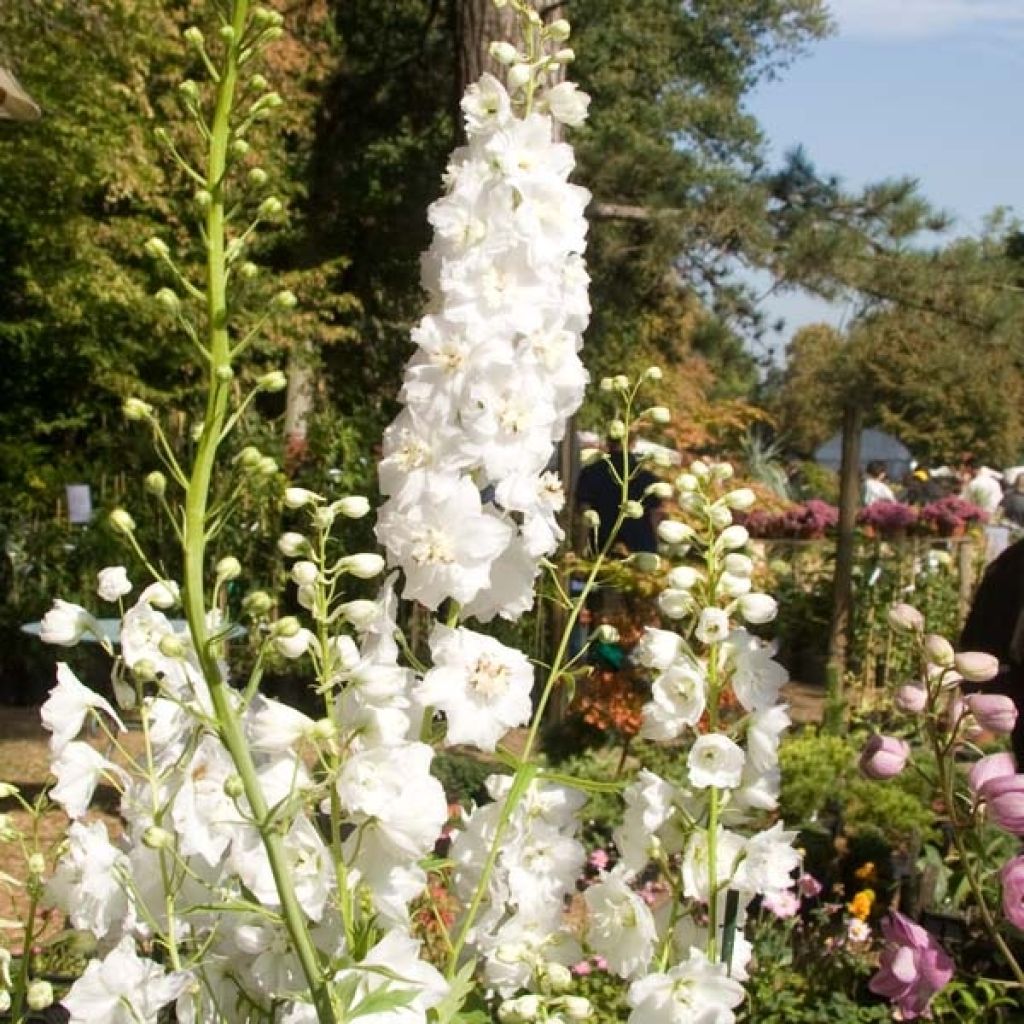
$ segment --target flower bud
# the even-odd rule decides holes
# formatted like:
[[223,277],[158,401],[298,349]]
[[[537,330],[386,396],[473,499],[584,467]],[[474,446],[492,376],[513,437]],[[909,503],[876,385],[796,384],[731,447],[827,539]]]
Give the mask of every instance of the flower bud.
[[213,199],[212,195],[207,189],[197,189],[194,195],[194,200],[198,208],[202,211],[206,211],[212,203]]
[[778,604],[772,596],[762,593],[750,593],[739,597],[738,604],[740,613],[747,622],[753,624],[763,624],[771,621],[777,616]]
[[236,579],[241,575],[242,569],[241,564],[237,558],[233,556],[225,556],[218,561],[215,568],[217,580],[228,581]]
[[672,488],[670,484],[664,481],[657,481],[646,488],[644,492],[645,496],[650,496],[664,500],[672,498]]
[[734,575],[751,577],[754,567],[752,559],[749,556],[739,553],[734,552],[727,555],[723,560],[723,564],[725,571]]
[[271,304],[272,308],[279,311],[290,311],[296,307],[298,300],[294,293],[289,290],[282,290],[273,297]]
[[724,482],[730,479],[734,476],[734,468],[729,462],[719,462],[711,464],[710,471],[711,477],[716,480]]
[[689,590],[698,583],[703,581],[704,577],[700,571],[691,566],[676,566],[668,573],[668,583],[670,587],[682,590]]
[[681,493],[690,493],[696,491],[699,485],[699,479],[692,473],[687,472],[679,475],[675,481],[675,487]]
[[228,44],[232,43],[235,38],[235,33],[234,28],[230,25],[223,25],[219,30],[218,34],[222,41]]
[[735,550],[746,546],[749,540],[749,534],[745,527],[738,525],[732,525],[725,529],[718,538],[718,542],[726,551]]
[[271,456],[261,456],[256,468],[257,474],[265,478],[270,478],[276,475],[279,469],[277,462]]
[[718,530],[722,530],[729,526],[733,521],[733,517],[729,508],[723,504],[714,504],[710,510],[710,519],[713,527]]
[[144,250],[150,257],[158,259],[165,259],[169,257],[169,248],[163,240],[155,236],[148,239],[144,245]]
[[659,523],[657,529],[657,535],[662,542],[671,546],[676,546],[691,541],[695,535],[694,529],[687,524],[679,521],[667,519]]
[[319,570],[316,564],[311,561],[297,561],[293,566],[291,572],[291,578],[298,586],[311,586],[316,583],[320,576]]
[[35,979],[29,983],[26,992],[26,1003],[31,1011],[41,1011],[46,1009],[54,1003],[54,992],[50,982],[42,979]]
[[658,555],[651,552],[638,551],[630,555],[627,561],[634,569],[640,572],[651,573],[657,572],[661,565],[661,560]]
[[284,493],[284,502],[287,507],[291,509],[299,509],[311,503],[318,503],[324,500],[321,496],[307,489],[298,487],[287,487]]
[[592,509],[586,509],[583,514],[583,519],[588,529],[595,530],[599,529],[601,521],[600,516],[596,510]]
[[158,290],[155,295],[155,299],[168,313],[177,314],[180,309],[180,300],[176,293],[167,286]]
[[0,800],[7,799],[19,793],[19,788],[11,783],[0,782]]
[[644,515],[644,509],[643,505],[640,501],[632,500],[628,500],[623,508],[623,514],[626,519],[641,519]]
[[335,505],[342,516],[352,519],[359,519],[365,517],[370,511],[370,505],[369,501],[366,497],[359,495],[354,495],[340,499]]
[[133,397],[125,400],[122,411],[125,419],[134,422],[145,420],[151,418],[153,411],[152,405],[138,398]]
[[936,634],[928,634],[924,640],[924,651],[927,661],[932,665],[942,668],[952,668],[955,662],[955,653],[951,644],[943,637]]
[[193,102],[198,101],[200,95],[199,88],[196,82],[187,78],[178,85],[178,90],[182,97],[187,101]]
[[174,634],[166,634],[159,639],[158,648],[161,654],[168,658],[175,659],[182,659],[188,651],[185,642],[178,636]]
[[997,826],[1017,836],[1024,836],[1024,774],[1011,774],[998,776],[988,780],[981,788],[981,795],[985,800],[989,817]]
[[28,857],[27,864],[28,871],[30,876],[37,878],[41,877],[46,872],[46,863],[45,856],[39,852],[34,852]]
[[268,197],[261,202],[258,208],[258,214],[261,218],[274,219],[281,215],[283,211],[283,205],[279,199],[275,197]]
[[554,60],[559,63],[571,63],[575,58],[575,51],[571,48],[564,48],[558,50],[553,56]]
[[276,635],[273,642],[276,649],[280,655],[290,660],[295,660],[306,654],[314,638],[312,634],[308,629],[301,628],[293,634]]
[[661,612],[669,619],[682,619],[691,613],[695,607],[695,602],[687,591],[669,588],[661,592],[658,598],[658,606]]
[[718,594],[729,599],[734,599],[747,594],[751,591],[752,583],[749,577],[734,575],[724,571],[719,578],[717,590]]
[[580,450],[580,460],[581,466],[585,467],[593,464],[603,457],[603,453],[601,449],[592,447],[587,447]]
[[147,492],[157,497],[161,497],[166,493],[167,481],[165,474],[158,470],[154,470],[147,475],[144,480],[144,487]]
[[548,962],[543,964],[538,973],[541,977],[542,983],[546,982],[546,987],[553,992],[564,992],[572,986],[572,976],[570,970],[562,964],[555,962]]
[[287,387],[287,379],[284,373],[278,369],[267,373],[260,377],[257,382],[257,386],[259,390],[270,393],[280,392]]
[[606,623],[601,623],[594,632],[595,639],[598,643],[609,644],[613,644],[618,642],[620,638],[619,632],[612,624]]
[[136,525],[134,520],[128,512],[122,508],[116,508],[109,514],[108,521],[110,526],[115,532],[126,536],[130,535],[134,532]]
[[135,662],[131,668],[132,675],[141,683],[154,682],[157,678],[158,672],[157,667],[154,662],[150,659],[143,658]]
[[909,683],[899,687],[894,696],[894,704],[901,711],[911,714],[917,714],[923,711],[927,704],[928,694],[924,686],[914,683]]
[[375,602],[368,600],[362,599],[348,602],[340,606],[339,610],[344,617],[349,622],[358,630],[364,630],[374,623],[380,614],[380,610]]
[[653,382],[657,382],[663,380],[663,371],[659,366],[653,365],[644,370],[643,379]]
[[339,564],[342,570],[360,579],[372,579],[379,575],[384,569],[386,564],[383,557],[375,553],[358,553],[341,559]]
[[184,40],[191,46],[198,49],[204,45],[204,37],[202,32],[197,26],[190,26],[184,30],[183,35]]
[[251,592],[244,597],[242,604],[243,608],[251,617],[260,617],[267,614],[273,606],[273,600],[269,594],[262,590],[256,590]]
[[608,425],[608,437],[614,440],[622,439],[626,433],[626,425],[622,420],[615,419]]
[[277,545],[280,552],[286,557],[297,557],[304,553],[310,548],[307,539],[301,534],[289,531],[283,534],[279,539]]
[[292,637],[298,634],[302,628],[301,624],[297,618],[293,616],[285,616],[278,620],[272,627],[272,632],[275,637]]
[[976,693],[968,696],[964,699],[968,708],[981,728],[997,734],[1008,735],[1013,731],[1018,717],[1017,709],[1010,697],[998,694]]
[[258,466],[263,456],[259,450],[253,446],[247,446],[241,450],[236,460],[242,465],[243,469],[251,471],[255,470]]
[[566,1015],[570,1020],[579,1021],[587,1020],[592,1016],[593,1008],[589,999],[579,996],[562,996],[561,1003]]
[[1000,667],[998,659],[992,655],[984,652],[962,652],[957,654],[954,659],[954,665],[956,670],[964,680],[974,683],[981,683],[989,681],[997,675]]
[[519,55],[516,47],[509,43],[504,41],[495,41],[490,44],[489,51],[490,56],[498,63],[504,65],[510,65],[517,59]]
[[240,159],[247,155],[251,148],[249,143],[244,138],[237,138],[231,143],[230,150],[233,157]]
[[724,500],[730,509],[738,511],[745,511],[751,508],[756,502],[756,496],[754,491],[750,488],[739,488],[728,492],[724,496]]
[[157,850],[165,849],[173,845],[173,836],[166,830],[158,826],[153,825],[146,828],[143,834],[142,841],[144,845],[150,849]]
[[698,459],[693,461],[690,466],[690,472],[696,477],[701,480],[705,480],[709,478],[711,474],[710,468],[703,461]]
[[615,382],[613,377],[603,377],[599,383],[599,390],[606,393],[611,392],[615,389]]
[[338,733],[338,726],[329,718],[321,718],[315,722],[313,727],[310,732],[310,737],[315,741],[328,741],[336,737]]
[[239,266],[238,271],[239,275],[245,280],[252,280],[258,275],[259,269],[257,265],[250,261],[245,261]]
[[890,607],[888,614],[888,621],[891,627],[900,631],[922,633],[925,625],[924,615],[910,604],[900,602]]
[[666,406],[655,406],[648,409],[645,414],[650,418],[653,423],[661,425],[668,424],[671,420],[671,412]]
[[330,530],[336,517],[335,509],[331,506],[320,506],[313,511],[312,516],[312,521],[315,528],[324,531]]
[[516,63],[511,66],[508,72],[507,79],[509,90],[513,92],[522,88],[529,82],[532,76],[533,72],[531,65],[523,63]]
[[861,772],[868,778],[875,780],[888,780],[901,773],[910,755],[910,745],[902,739],[876,734],[870,737],[863,750],[859,763]]
[[224,793],[232,800],[239,800],[244,794],[244,784],[241,778],[236,774],[231,774],[225,780],[223,786]]

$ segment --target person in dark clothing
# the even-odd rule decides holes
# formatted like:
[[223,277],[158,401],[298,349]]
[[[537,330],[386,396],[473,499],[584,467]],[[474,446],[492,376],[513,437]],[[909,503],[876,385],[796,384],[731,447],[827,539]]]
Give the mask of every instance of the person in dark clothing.
[[1004,517],[1018,527],[1024,527],[1024,471],[1016,476],[1012,487],[1004,497],[1001,509]]
[[1024,771],[1024,539],[1006,548],[988,567],[978,588],[960,638],[959,649],[965,651],[983,651],[999,659],[1001,667],[999,675],[990,682],[973,686],[964,685],[965,692],[983,691],[987,693],[1000,693],[1011,697],[1018,711],[1018,719],[1011,738],[1018,771]]
[[[582,469],[577,482],[576,499],[579,512],[591,509],[599,515],[600,523],[597,534],[598,549],[602,549],[608,540],[618,515],[622,498],[622,489],[611,468],[621,474],[623,466],[623,451],[620,443],[613,441],[609,443],[608,458],[603,458]],[[622,546],[628,552],[656,552],[658,544],[656,531],[661,503],[657,497],[645,493],[648,487],[658,481],[657,476],[645,469],[638,469],[629,484],[628,499],[642,503],[645,514],[639,519],[625,519],[614,539],[616,547]],[[636,470],[636,459],[630,454],[628,464],[630,474]]]

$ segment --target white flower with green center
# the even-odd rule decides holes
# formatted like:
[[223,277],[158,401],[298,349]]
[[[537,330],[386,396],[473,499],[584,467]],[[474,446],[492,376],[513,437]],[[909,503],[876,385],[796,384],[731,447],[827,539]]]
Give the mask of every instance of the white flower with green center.
[[652,686],[652,700],[643,706],[643,722],[640,734],[643,738],[666,741],[677,738],[685,728],[696,726],[704,712],[706,705],[706,690],[704,676],[699,666],[686,660],[678,660],[656,678]]
[[745,762],[745,755],[743,749],[725,735],[716,733],[699,736],[691,749],[687,762],[691,786],[700,789],[714,787],[722,789],[733,788],[740,784]]
[[664,973],[653,974],[635,981],[630,987],[626,1000],[632,1008],[627,1024],[733,1024],[736,1018],[732,1010],[744,1000],[744,991],[741,983],[727,976],[725,965],[710,962],[700,950],[693,948],[684,962]]
[[607,960],[609,970],[625,978],[635,977],[646,972],[657,941],[657,930],[651,910],[635,891],[627,885],[620,873],[613,872],[587,889],[584,894],[587,911],[587,938],[591,948]]
[[448,725],[446,740],[447,745],[467,744],[491,752],[506,732],[529,721],[532,709],[530,696],[534,680],[533,668],[524,654],[489,637],[462,627],[453,629],[438,624],[431,634],[430,644],[434,665],[415,692],[416,699],[445,713]]

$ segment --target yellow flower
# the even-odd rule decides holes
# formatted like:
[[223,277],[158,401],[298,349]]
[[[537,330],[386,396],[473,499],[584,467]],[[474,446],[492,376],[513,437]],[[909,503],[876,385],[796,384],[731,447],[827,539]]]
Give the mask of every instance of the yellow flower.
[[876,898],[875,892],[870,887],[857,892],[853,898],[847,905],[848,911],[855,917],[861,920],[866,920],[870,914]]
[[854,875],[860,882],[875,882],[877,875],[876,868],[874,862],[868,861],[855,870]]

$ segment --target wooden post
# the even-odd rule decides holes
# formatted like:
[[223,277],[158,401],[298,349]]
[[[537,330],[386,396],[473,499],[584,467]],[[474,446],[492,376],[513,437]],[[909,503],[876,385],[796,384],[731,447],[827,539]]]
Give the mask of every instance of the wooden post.
[[863,414],[859,406],[851,403],[846,406],[843,416],[839,524],[836,553],[832,614],[829,639],[829,662],[839,674],[839,690],[841,695],[842,675],[846,670],[849,635],[852,618],[852,580],[855,540],[855,522],[860,503],[860,448]]

